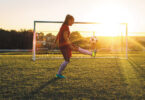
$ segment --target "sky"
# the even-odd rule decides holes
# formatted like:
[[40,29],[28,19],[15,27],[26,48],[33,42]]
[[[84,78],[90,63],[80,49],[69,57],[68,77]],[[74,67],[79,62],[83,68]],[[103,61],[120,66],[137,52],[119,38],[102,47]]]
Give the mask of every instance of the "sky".
[[56,21],[63,21],[66,15],[69,14],[73,15],[75,17],[75,21],[82,21],[89,22],[87,21],[96,22],[111,23],[115,22],[120,23],[128,23],[128,28],[129,32],[145,32],[145,0],[0,0],[0,28],[7,29],[9,30],[12,29],[18,30],[23,29],[33,29],[33,21],[35,20]]

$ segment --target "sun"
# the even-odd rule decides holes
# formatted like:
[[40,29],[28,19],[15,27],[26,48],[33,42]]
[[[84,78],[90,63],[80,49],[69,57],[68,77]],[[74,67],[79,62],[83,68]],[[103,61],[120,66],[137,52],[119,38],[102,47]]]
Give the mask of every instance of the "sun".
[[[126,34],[125,35],[126,31],[126,23],[97,23],[99,24],[95,24],[88,26],[90,25],[86,25],[85,30],[86,31],[78,31],[80,32],[82,36],[86,37],[90,37],[94,35],[97,36],[112,36],[110,37],[123,36],[121,35],[125,36]],[[84,29],[84,27],[82,28],[83,27],[78,27]]]
[[100,27],[98,24],[96,28],[95,24],[93,27],[97,35],[102,36],[118,36],[121,32],[125,30],[125,26],[123,30],[122,27],[120,23],[128,23],[128,17],[129,13],[128,12],[128,8],[126,7],[121,6],[123,5],[108,4],[105,4],[98,6],[93,9],[89,14],[89,15],[93,15],[93,19],[92,17],[91,21],[96,22],[97,22],[101,23]]
[[102,24],[101,25],[100,32],[95,31],[97,32],[95,33],[98,33],[99,36],[117,36],[121,33],[122,29],[121,31],[121,25],[120,24],[110,23],[104,23]]
[[89,37],[93,35],[95,32],[95,36],[114,36],[112,37],[116,36],[120,36],[121,34],[121,32],[125,32],[125,28],[126,28],[124,23],[124,25],[119,23],[98,23],[100,24],[95,24],[91,26],[87,26],[87,27],[89,30],[89,32],[87,33],[82,34],[86,36],[84,37]]

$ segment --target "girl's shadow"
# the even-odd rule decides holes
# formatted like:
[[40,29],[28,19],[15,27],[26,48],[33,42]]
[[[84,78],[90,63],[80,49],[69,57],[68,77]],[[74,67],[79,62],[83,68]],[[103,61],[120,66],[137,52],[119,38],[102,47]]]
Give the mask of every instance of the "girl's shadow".
[[38,88],[26,95],[21,99],[23,100],[28,100],[33,98],[35,94],[37,94],[43,89],[50,84],[55,82],[60,78],[54,78],[50,80],[49,81],[42,85]]

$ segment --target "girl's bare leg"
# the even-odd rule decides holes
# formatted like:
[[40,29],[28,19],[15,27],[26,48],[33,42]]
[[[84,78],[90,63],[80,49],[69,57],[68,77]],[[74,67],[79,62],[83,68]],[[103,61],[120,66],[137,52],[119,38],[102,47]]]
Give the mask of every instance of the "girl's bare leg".
[[77,47],[73,45],[72,46],[71,48],[73,49],[71,50],[78,51],[83,54],[90,55],[92,56],[92,52],[89,51],[81,48],[79,47]]
[[88,55],[92,55],[92,52],[89,51],[81,48],[79,46],[78,50],[80,53]]

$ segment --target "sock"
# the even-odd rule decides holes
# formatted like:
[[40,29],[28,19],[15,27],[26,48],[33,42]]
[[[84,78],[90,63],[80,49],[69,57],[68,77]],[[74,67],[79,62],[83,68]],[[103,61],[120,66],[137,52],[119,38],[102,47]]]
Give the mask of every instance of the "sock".
[[92,55],[92,52],[89,51],[81,48],[79,46],[79,49],[78,49],[80,53],[90,55]]
[[62,72],[65,68],[69,62],[68,61],[64,61],[61,65],[59,69],[57,74],[61,74]]

